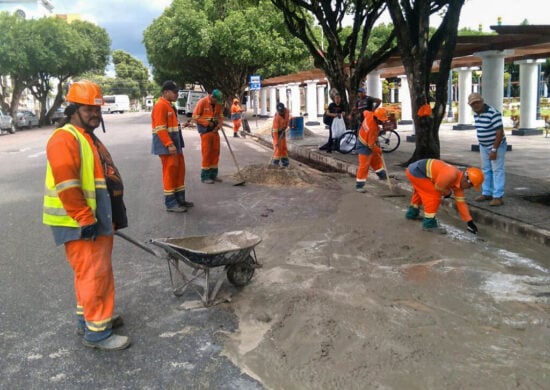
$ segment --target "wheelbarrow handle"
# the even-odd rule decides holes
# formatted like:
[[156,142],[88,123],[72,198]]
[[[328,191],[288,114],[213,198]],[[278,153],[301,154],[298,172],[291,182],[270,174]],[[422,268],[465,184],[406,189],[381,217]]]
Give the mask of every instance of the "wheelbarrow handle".
[[157,257],[161,257],[160,255],[153,250],[145,245],[134,239],[123,233],[119,231],[115,231],[114,234],[137,246],[138,247]]

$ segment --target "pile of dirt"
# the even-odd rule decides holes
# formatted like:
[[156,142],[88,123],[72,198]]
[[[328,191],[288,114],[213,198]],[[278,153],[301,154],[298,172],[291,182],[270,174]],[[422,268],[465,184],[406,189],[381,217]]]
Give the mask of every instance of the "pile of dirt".
[[[342,174],[333,174],[319,172],[301,164],[292,164],[286,168],[280,168],[267,163],[263,165],[250,165],[241,170],[246,182],[270,186],[314,187],[328,187],[339,188],[338,181]],[[241,179],[238,175],[234,179]]]

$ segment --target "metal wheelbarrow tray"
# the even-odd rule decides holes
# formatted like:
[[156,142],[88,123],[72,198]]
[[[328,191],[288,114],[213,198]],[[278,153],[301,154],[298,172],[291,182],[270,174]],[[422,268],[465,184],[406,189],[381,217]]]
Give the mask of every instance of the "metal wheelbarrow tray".
[[[175,296],[181,296],[190,285],[199,295],[204,305],[209,306],[216,303],[215,299],[224,279],[220,276],[211,290],[211,281],[210,269],[217,267],[225,267],[227,278],[230,283],[237,287],[242,287],[249,283],[256,269],[262,266],[256,259],[255,247],[261,242],[261,237],[246,231],[233,231],[215,235],[199,236],[192,236],[180,238],[161,238],[148,240],[151,244],[161,248],[166,252],[164,257],[168,262],[171,284]],[[163,257],[148,247],[120,232],[114,233],[121,237],[158,257]],[[185,264],[192,269],[191,276],[187,275],[185,269],[181,263]],[[202,287],[202,291],[197,286]]]

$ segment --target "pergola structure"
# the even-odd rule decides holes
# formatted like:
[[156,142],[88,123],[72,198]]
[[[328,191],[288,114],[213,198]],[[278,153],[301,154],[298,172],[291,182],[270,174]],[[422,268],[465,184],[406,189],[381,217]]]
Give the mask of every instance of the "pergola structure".
[[[472,91],[471,72],[481,68],[483,72],[481,91],[486,102],[501,110],[503,98],[503,75],[505,63],[520,64],[521,101],[520,106],[520,130],[533,128],[536,115],[532,110],[536,106],[537,88],[537,72],[539,63],[550,57],[550,25],[532,25],[510,26],[495,25],[490,27],[497,35],[469,36],[458,36],[451,68],[459,73],[459,127],[469,128],[470,115],[466,101],[467,95]],[[270,106],[275,106],[276,89],[279,89],[279,99],[286,103],[289,95],[296,99],[296,91],[305,86],[308,90],[306,100],[310,121],[321,112],[324,105],[324,90],[327,84],[323,70],[316,69],[268,79],[262,81],[262,88],[271,90]],[[397,48],[394,54],[367,76],[366,84],[370,95],[381,97],[380,78],[401,77],[402,119],[406,120],[412,118],[410,111],[410,100],[405,73]],[[261,94],[262,106],[262,114],[266,114],[265,99],[268,93],[264,89]],[[438,72],[437,61],[431,71]],[[308,103],[317,96],[317,104]],[[296,114],[295,108],[292,113]]]

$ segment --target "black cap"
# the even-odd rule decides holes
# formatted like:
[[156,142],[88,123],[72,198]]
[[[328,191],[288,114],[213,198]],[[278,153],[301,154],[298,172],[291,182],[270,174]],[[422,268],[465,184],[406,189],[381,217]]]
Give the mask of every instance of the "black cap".
[[172,91],[177,92],[179,91],[179,87],[177,85],[174,81],[168,80],[169,81],[165,81],[162,86],[162,91]]

